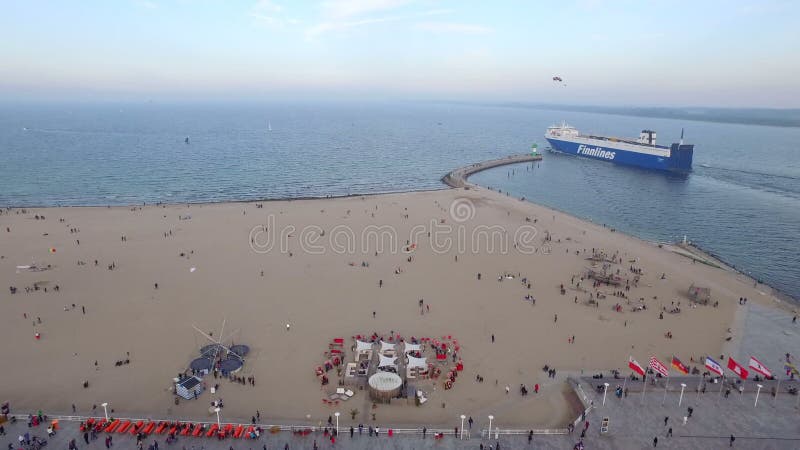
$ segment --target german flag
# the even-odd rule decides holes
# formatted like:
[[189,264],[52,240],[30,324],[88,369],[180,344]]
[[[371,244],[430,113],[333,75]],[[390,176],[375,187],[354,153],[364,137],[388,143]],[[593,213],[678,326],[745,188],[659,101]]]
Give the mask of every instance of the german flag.
[[680,372],[685,375],[689,375],[689,370],[677,357],[673,356],[672,358],[672,362],[671,363],[674,368]]

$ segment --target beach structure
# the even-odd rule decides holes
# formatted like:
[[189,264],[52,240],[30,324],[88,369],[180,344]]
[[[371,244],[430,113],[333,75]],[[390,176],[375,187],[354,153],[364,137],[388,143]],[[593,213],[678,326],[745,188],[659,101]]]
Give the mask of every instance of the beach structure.
[[197,398],[203,391],[202,379],[196,376],[191,376],[182,379],[178,379],[175,386],[175,393],[181,397],[188,400]]
[[368,385],[370,398],[374,401],[380,403],[389,403],[391,399],[396,397],[400,394],[403,384],[401,377],[395,373],[389,372],[378,371],[369,378]]
[[703,287],[692,284],[688,290],[688,295],[689,299],[697,303],[704,304],[708,304],[711,298],[711,289],[708,287]]
[[591,268],[586,268],[586,277],[609,285],[619,286],[623,282],[622,278],[618,275],[605,273],[605,271],[601,272],[595,269]]
[[194,373],[200,375],[207,375],[212,370],[213,366],[213,360],[208,357],[203,356],[193,360],[190,364],[190,370]]

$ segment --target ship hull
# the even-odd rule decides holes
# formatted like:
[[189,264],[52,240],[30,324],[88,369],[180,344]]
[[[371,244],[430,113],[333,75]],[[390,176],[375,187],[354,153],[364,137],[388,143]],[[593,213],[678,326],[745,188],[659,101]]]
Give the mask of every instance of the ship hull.
[[627,150],[608,145],[610,142],[604,142],[600,145],[587,145],[583,143],[562,139],[546,137],[552,151],[584,158],[599,160],[616,164],[654,170],[676,172],[691,172],[693,145],[672,144],[670,156],[657,155]]

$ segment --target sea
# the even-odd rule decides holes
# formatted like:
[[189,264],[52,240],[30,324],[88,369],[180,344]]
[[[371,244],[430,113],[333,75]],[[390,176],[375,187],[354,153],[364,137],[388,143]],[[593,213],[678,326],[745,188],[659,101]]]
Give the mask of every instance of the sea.
[[529,151],[534,142],[545,151],[544,130],[563,120],[586,133],[634,137],[644,128],[656,130],[660,144],[676,142],[685,129],[685,142],[695,144],[694,172],[682,177],[545,152],[541,163],[500,167],[474,175],[470,180],[651,241],[672,242],[685,238],[756,279],[800,300],[800,127],[734,124],[528,107],[437,102],[197,102],[168,103],[145,101],[120,103],[0,103],[0,206],[94,206],[315,197],[442,189],[440,178],[452,169],[470,163]]

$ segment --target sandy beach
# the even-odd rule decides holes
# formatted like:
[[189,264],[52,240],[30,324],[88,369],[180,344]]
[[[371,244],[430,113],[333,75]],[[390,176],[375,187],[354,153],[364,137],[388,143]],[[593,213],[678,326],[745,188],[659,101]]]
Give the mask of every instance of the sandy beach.
[[[474,188],[316,200],[98,208],[42,208],[5,210],[0,217],[0,333],[4,366],[0,397],[23,409],[69,412],[73,403],[82,415],[103,402],[126,414],[207,418],[211,399],[224,398],[224,416],[248,419],[259,410],[263,422],[323,422],[336,409],[349,424],[351,410],[358,410],[355,422],[399,424],[448,424],[458,415],[502,417],[503,426],[557,426],[573,418],[563,381],[566,374],[624,368],[630,354],[644,364],[652,354],[666,362],[674,354],[690,367],[702,355],[721,355],[728,336],[736,339],[739,297],[771,306],[773,300],[736,273],[698,263],[655,245],[550,209],[484,189]],[[364,390],[336,408],[320,401],[336,386],[335,370],[330,385],[321,387],[313,369],[323,363],[330,339],[343,337],[347,351],[357,333],[405,336],[451,337],[459,342],[464,367],[452,389],[444,390],[442,380],[417,382],[431,400],[421,407],[399,401],[373,408]],[[196,357],[198,348],[208,343],[191,325],[218,335],[223,318],[233,341],[252,347],[240,376],[255,378],[254,386],[221,381],[218,394],[203,393],[198,400],[175,403],[170,381]],[[585,276],[588,269],[603,270],[602,264],[587,260],[595,250],[614,260],[606,270],[621,277],[622,286],[594,286]],[[692,308],[686,293],[691,283],[711,288],[712,303]],[[540,393],[520,396],[519,385],[541,385]],[[558,371],[554,379],[541,369],[546,364]]]

